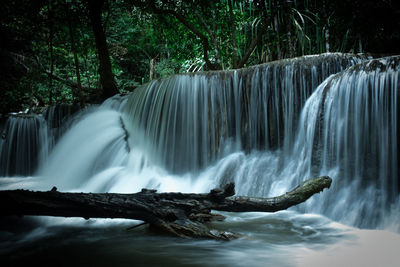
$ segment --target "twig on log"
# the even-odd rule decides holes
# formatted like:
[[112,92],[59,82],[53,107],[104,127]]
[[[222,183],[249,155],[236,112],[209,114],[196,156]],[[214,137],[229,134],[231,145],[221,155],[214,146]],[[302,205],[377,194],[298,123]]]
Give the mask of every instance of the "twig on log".
[[126,230],[132,230],[141,226],[148,224],[147,222],[143,222],[138,224],[137,224],[133,226],[127,228]]

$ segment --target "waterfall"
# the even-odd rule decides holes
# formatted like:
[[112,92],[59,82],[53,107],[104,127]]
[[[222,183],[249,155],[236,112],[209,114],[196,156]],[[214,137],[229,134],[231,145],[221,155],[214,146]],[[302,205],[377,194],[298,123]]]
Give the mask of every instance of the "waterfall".
[[84,113],[76,124],[64,135],[36,174],[46,182],[46,189],[54,185],[61,190],[75,190],[95,192],[135,192],[143,188],[152,188],[164,191],[201,192],[234,181],[237,194],[268,197],[285,193],[306,178],[326,174],[333,178],[332,188],[298,206],[298,210],[323,214],[335,220],[360,227],[385,227],[385,220],[391,223],[399,221],[398,124],[399,102],[399,57],[366,60],[367,57],[338,54],[323,54],[292,59],[255,66],[247,69],[178,75],[166,79],[153,81],[137,89],[127,97],[115,96],[100,106]]
[[166,79],[154,81],[134,91],[126,104],[124,119],[129,132],[135,133],[135,137],[130,139],[132,147],[144,145],[158,163],[174,172],[183,172],[201,169],[230,152],[243,150],[247,151],[280,148],[290,149],[295,132],[299,114],[306,100],[317,86],[327,77],[361,61],[364,57],[340,54],[324,54],[279,61],[239,70],[199,73],[188,75],[177,75]]
[[[363,62],[326,79],[307,100],[301,113],[297,134],[290,142],[294,144],[291,151],[283,150],[254,152],[247,155],[242,152],[232,154],[224,158],[214,167],[216,171],[214,175],[222,185],[230,181],[235,181],[239,195],[273,196],[283,193],[308,177],[328,175],[333,178],[332,187],[322,195],[316,196],[297,207],[306,212],[315,212],[324,214],[333,219],[352,225],[369,228],[384,227],[399,220],[399,175],[398,168],[399,134],[398,130],[399,110],[399,99],[400,57],[392,57]],[[396,231],[400,231],[400,224],[393,226]]]
[[127,96],[117,95],[115,95],[107,99],[103,102],[101,106],[104,108],[107,108],[119,111],[122,111],[125,107],[127,100]]
[[94,176],[104,171],[107,175],[107,180],[103,180],[101,187],[95,191],[107,191],[107,184],[112,183],[112,170],[119,170],[119,166],[125,165],[127,152],[125,144],[125,137],[123,129],[121,128],[120,115],[117,111],[105,109],[100,109],[84,115],[74,126],[70,131],[68,131],[53,150],[49,159],[38,171],[49,185],[55,185],[62,190],[67,190],[79,188],[87,181]]
[[1,136],[0,145],[0,176],[31,175],[41,161],[42,162],[47,158],[48,152],[47,146],[48,138],[46,123],[42,116],[23,114],[13,114],[8,117]]
[[80,109],[78,105],[58,104],[47,107],[43,110],[42,114],[47,124],[49,132],[49,141],[48,145],[50,151],[55,144],[56,144],[59,139],[67,130],[71,126],[73,115]]
[[363,227],[369,227],[377,225],[390,211],[392,205],[398,201],[399,193],[399,179],[398,167],[399,133],[398,129],[399,111],[399,99],[400,57],[391,57],[368,61],[350,68],[326,80],[309,99],[302,113],[294,157],[306,164],[305,173],[310,176],[317,175],[334,170],[335,174],[333,187],[325,197],[319,208],[314,205],[313,210],[318,210],[337,220],[344,220],[351,224]]
[[60,104],[62,105],[55,105],[45,108],[41,114],[29,113],[17,113],[9,114],[5,124],[1,127],[2,133],[0,143],[0,176],[7,176],[32,175],[39,165],[46,162],[47,156],[59,139],[67,130],[71,126],[73,117],[80,107],[72,105]]
[[[313,71],[307,72],[302,68],[295,67],[296,59],[286,66],[276,63],[259,66],[247,70],[176,76],[160,81],[156,81],[130,95],[124,117],[128,125],[132,146],[145,147],[146,151],[154,150],[152,157],[172,172],[187,168],[192,171],[207,166],[206,171],[200,171],[200,177],[204,172],[212,176],[218,185],[233,181],[237,184],[237,193],[242,195],[269,196],[283,193],[306,178],[321,175],[331,175],[335,181],[330,191],[298,207],[304,211],[322,213],[336,220],[362,227],[378,227],[391,212],[398,208],[399,183],[398,170],[398,96],[399,61],[398,56],[361,62],[334,75],[325,74],[326,79],[313,89]],[[302,62],[302,66],[307,70],[315,70],[315,65]],[[315,76],[325,76],[315,71]],[[292,75],[303,72],[297,77]]]

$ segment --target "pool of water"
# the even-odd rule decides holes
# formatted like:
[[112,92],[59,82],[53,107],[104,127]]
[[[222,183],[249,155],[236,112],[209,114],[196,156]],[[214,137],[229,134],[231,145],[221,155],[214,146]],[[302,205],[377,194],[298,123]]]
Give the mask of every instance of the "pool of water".
[[334,222],[323,216],[315,214],[304,214],[294,211],[283,211],[274,213],[222,213],[228,217],[224,222],[212,223],[211,228],[243,234],[242,238],[230,242],[196,239],[184,239],[167,236],[149,231],[145,225],[131,230],[126,230],[140,221],[121,220],[38,217],[14,217],[2,218],[0,226],[0,255],[2,266],[16,266],[37,264],[53,266],[372,266],[398,266],[399,259],[400,235],[384,230],[362,230]]

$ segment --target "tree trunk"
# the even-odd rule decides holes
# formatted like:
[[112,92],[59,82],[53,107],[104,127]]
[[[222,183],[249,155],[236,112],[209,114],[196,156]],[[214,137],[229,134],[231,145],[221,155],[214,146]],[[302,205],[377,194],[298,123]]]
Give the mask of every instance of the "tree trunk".
[[[211,62],[208,54],[210,49],[209,41],[207,37],[201,31],[197,29],[196,25],[195,25],[191,23],[181,14],[171,9],[161,9],[157,7],[155,1],[151,1],[148,3],[151,9],[155,14],[170,15],[174,17],[188,29],[200,39],[203,47],[203,58],[205,62],[208,69],[209,70],[217,70],[221,67],[216,64]],[[141,6],[140,4],[137,5]]]
[[88,69],[89,71],[89,65],[87,61],[87,56],[84,56],[84,67],[87,71],[86,70],[86,75],[87,85],[89,89],[91,86],[90,75]]
[[71,17],[69,9],[69,5],[67,0],[65,0],[65,7],[68,24],[69,30],[70,39],[72,52],[73,52],[74,58],[75,71],[77,80],[77,92],[79,100],[80,106],[82,108],[84,108],[84,101],[83,92],[79,68],[79,64],[78,57],[75,44],[74,34],[72,24]]
[[155,75],[155,68],[156,60],[155,58],[151,58],[150,63],[149,75],[149,79],[150,81],[156,78]]
[[261,42],[262,38],[266,31],[268,26],[268,22],[266,14],[267,11],[265,6],[265,2],[263,1],[255,1],[258,2],[262,10],[262,18],[261,29],[259,29],[257,34],[255,38],[252,41],[246,52],[242,58],[237,64],[236,68],[243,68],[256,48],[259,43]]
[[111,63],[106,41],[106,37],[104,31],[101,20],[102,8],[104,4],[104,0],[89,0],[88,3],[89,18],[92,26],[95,38],[96,47],[99,59],[99,66],[100,82],[102,86],[103,90],[102,95],[105,99],[119,93],[112,71]]
[[228,0],[229,11],[230,17],[231,30],[232,40],[233,58],[233,69],[237,68],[237,52],[236,35],[235,22],[234,18],[233,9],[233,3],[232,5],[233,0]]
[[210,229],[203,223],[215,220],[224,220],[222,215],[212,214],[211,210],[238,212],[247,212],[251,211],[272,212],[286,209],[294,205],[304,202],[314,194],[320,192],[325,188],[329,188],[332,181],[330,177],[324,176],[307,180],[303,182],[293,190],[280,196],[269,198],[261,198],[233,196],[235,192],[233,183],[226,185],[224,189],[215,189],[203,194],[163,193],[158,193],[154,190],[142,189],[140,193],[130,194],[104,193],[61,193],[54,187],[51,191],[43,192],[23,190],[0,191],[0,216],[17,215],[35,215],[90,218],[122,218],[142,220],[154,227],[180,237],[197,237],[224,240],[230,240],[236,238],[237,234],[224,232],[220,233]]
[[[323,37],[325,41],[325,52],[330,52],[330,48],[329,29],[330,25],[329,24],[329,17],[327,13],[328,8],[327,5],[326,0],[323,0],[322,3],[321,18],[324,24],[324,25],[323,29],[322,27]],[[319,52],[322,53],[322,51]]]
[[50,0],[48,5],[49,5],[48,17],[49,33],[49,42],[50,62],[50,67],[49,82],[49,105],[52,105],[53,101],[53,77],[52,77],[54,70],[54,51],[53,47],[54,31],[54,23],[53,19],[54,15],[52,4],[52,1]]

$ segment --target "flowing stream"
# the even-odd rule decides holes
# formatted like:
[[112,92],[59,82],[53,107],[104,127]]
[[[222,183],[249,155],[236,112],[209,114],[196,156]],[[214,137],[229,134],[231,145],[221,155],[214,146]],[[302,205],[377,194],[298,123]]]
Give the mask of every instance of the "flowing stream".
[[[127,97],[114,96],[100,106],[88,109],[69,119],[72,113],[64,112],[55,119],[49,110],[44,116],[11,116],[4,128],[0,145],[2,174],[0,189],[26,188],[48,190],[54,185],[61,191],[112,192],[136,192],[144,188],[153,188],[159,191],[205,192],[234,180],[238,195],[270,197],[287,192],[306,178],[327,174],[334,180],[331,188],[290,210],[270,214],[258,213],[226,213],[227,221],[212,224],[217,229],[243,233],[246,237],[229,243],[204,240],[184,240],[148,233],[145,226],[129,231],[124,230],[136,222],[125,220],[95,220],[48,218],[8,218],[0,224],[0,256],[11,264],[40,259],[45,262],[60,261],[65,265],[126,266],[244,266],[399,266],[398,248],[400,244],[399,151],[399,99],[400,57],[390,57],[378,59],[342,54],[325,54],[275,62],[239,70],[179,75],[152,82],[137,89]],[[40,167],[25,166],[30,158],[35,158]],[[36,137],[39,131],[47,136],[40,143]],[[53,123],[65,117],[69,123]],[[15,168],[15,161],[22,166],[23,172]],[[15,142],[27,151],[15,149]],[[36,124],[35,129],[23,125]],[[66,252],[75,256],[67,257]]]

